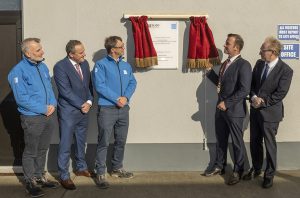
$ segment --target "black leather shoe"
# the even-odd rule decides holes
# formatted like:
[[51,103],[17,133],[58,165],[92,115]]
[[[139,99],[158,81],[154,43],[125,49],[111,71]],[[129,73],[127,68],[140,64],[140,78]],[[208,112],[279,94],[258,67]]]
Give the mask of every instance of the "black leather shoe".
[[264,180],[262,186],[264,188],[269,188],[273,186],[273,178],[264,178]]
[[208,177],[211,176],[217,175],[221,175],[225,174],[225,170],[223,169],[221,169],[217,167],[216,168],[206,171],[205,171],[204,175]]
[[243,176],[242,179],[245,180],[249,180],[253,179],[257,177],[261,174],[261,170],[254,170],[254,168],[251,168],[248,173]]
[[227,184],[229,185],[233,185],[237,184],[240,180],[240,174],[237,172],[233,172],[229,179]]
[[223,168],[219,174],[220,175],[224,175],[225,173],[225,168]]

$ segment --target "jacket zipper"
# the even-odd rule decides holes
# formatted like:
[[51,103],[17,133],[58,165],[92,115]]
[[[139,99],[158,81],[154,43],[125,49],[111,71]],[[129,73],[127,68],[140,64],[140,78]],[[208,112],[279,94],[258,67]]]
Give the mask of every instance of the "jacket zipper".
[[36,65],[37,70],[39,74],[39,76],[42,82],[42,84],[44,88],[46,95],[46,105],[48,105],[48,100],[47,102],[48,97],[46,88],[44,83],[42,79],[42,77],[40,71],[38,67],[38,65]]
[[119,73],[120,84],[121,88],[121,92],[120,96],[122,96],[122,86],[121,75],[119,66],[119,62],[116,62]]

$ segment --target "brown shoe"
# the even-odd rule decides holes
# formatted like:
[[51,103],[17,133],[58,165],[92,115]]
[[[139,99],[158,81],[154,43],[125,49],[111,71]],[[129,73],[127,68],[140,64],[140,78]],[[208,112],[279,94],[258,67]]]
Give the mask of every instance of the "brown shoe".
[[82,170],[84,171],[76,171],[74,172],[76,176],[83,176],[88,177],[92,177],[91,173],[87,170]]
[[70,190],[75,190],[76,188],[76,187],[72,180],[70,179],[66,179],[68,180],[60,180],[60,183],[65,189]]

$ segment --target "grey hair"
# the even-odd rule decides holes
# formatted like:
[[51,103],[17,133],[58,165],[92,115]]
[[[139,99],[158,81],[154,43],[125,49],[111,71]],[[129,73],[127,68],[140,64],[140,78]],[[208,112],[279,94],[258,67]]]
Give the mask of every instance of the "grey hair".
[[27,52],[27,51],[29,47],[29,43],[32,42],[40,43],[41,40],[38,38],[27,38],[23,40],[21,44],[21,49],[23,53]]
[[75,46],[83,44],[78,40],[71,40],[67,43],[66,48],[67,55],[69,55],[69,53],[74,53],[75,51]]
[[282,45],[280,41],[272,36],[269,36],[271,37],[267,37],[265,40],[265,43],[269,44],[269,47],[268,48],[273,51],[273,53],[277,56],[279,56],[282,48]]

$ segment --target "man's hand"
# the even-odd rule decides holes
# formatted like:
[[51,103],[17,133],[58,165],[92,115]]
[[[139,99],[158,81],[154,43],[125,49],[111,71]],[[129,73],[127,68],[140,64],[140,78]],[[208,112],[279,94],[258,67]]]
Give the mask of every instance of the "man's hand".
[[127,103],[127,98],[122,96],[118,98],[117,106],[121,108],[123,108]]
[[81,107],[81,112],[86,114],[87,113],[89,112],[91,105],[89,103],[85,102]]
[[226,109],[225,103],[226,102],[222,101],[217,105],[217,108],[221,110],[222,111],[226,111],[227,107]]
[[254,108],[258,108],[261,107],[264,102],[264,100],[262,98],[258,97],[254,97],[252,100],[252,104],[251,104]]
[[47,105],[47,111],[46,115],[47,117],[53,114],[55,110],[55,107],[52,105]]
[[207,72],[210,72],[212,69],[212,67],[209,67],[205,68],[206,73]]
[[202,73],[202,78],[206,78],[208,73],[212,70],[212,67],[207,67],[209,68],[205,68]]

